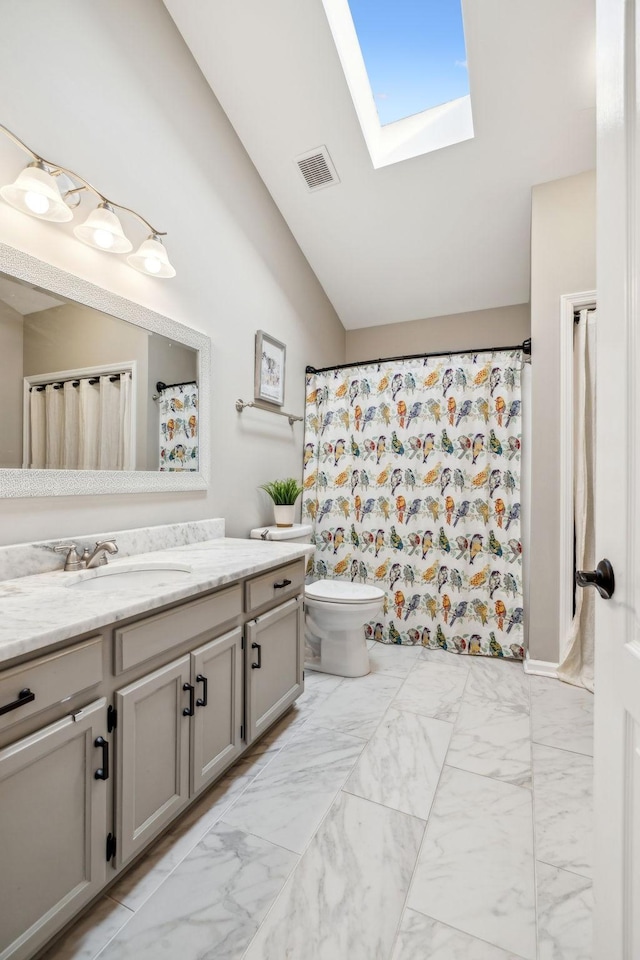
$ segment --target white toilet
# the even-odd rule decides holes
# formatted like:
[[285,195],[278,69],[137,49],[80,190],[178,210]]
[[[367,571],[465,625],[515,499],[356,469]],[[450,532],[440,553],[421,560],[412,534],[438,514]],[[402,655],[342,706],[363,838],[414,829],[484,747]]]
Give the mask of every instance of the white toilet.
[[[384,593],[381,589],[367,584],[358,584],[343,580],[320,580],[307,585],[305,589],[305,666],[311,669],[345,677],[359,677],[370,673],[369,657],[363,626],[382,610]],[[253,539],[276,540],[311,543],[312,525],[295,524],[287,528],[273,526],[257,528],[250,532]]]

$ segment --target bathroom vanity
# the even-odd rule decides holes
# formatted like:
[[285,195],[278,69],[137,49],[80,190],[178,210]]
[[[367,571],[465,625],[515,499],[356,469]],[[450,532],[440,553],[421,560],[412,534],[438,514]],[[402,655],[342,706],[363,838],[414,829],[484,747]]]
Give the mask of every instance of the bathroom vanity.
[[[0,582],[0,818],[2,869],[0,873],[0,958],[30,958],[123,870],[291,706],[303,689],[303,593],[306,547],[217,538],[110,563],[108,568],[79,575],[59,571]],[[118,585],[117,564],[159,571],[137,587]]]

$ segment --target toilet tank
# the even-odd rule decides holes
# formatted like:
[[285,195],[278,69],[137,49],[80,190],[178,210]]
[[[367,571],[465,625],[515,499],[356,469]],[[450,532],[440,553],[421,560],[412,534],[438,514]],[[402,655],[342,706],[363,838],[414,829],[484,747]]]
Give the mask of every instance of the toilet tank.
[[251,529],[250,538],[267,540],[306,543],[311,543],[313,528],[311,524],[294,524],[290,527],[280,527],[273,525]]

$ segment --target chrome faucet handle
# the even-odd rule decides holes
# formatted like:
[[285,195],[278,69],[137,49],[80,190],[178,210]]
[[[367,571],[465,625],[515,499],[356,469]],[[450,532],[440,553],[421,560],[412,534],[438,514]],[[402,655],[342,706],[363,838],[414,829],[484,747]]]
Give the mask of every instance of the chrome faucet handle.
[[61,544],[53,548],[57,552],[67,552],[67,554],[64,566],[64,571],[73,571],[83,569],[84,565],[84,560],[77,554],[77,546],[74,542],[70,544]]

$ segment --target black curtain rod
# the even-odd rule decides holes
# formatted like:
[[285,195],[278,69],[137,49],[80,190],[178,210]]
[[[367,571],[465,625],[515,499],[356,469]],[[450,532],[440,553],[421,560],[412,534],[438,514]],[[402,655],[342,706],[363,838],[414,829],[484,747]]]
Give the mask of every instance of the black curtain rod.
[[197,381],[193,380],[183,382],[179,383],[167,384],[161,381],[156,381],[156,390],[158,393],[163,390],[175,387],[187,386],[192,384],[197,387]]
[[[54,389],[58,390],[63,388],[65,382],[71,382],[73,387],[77,388],[80,384],[80,380],[53,382],[49,384],[45,384],[37,386],[31,386],[30,391],[35,389],[37,393],[45,390],[47,385],[52,385]],[[110,382],[114,382],[121,379],[121,374],[110,375],[109,378]],[[99,377],[89,378],[89,384],[94,385],[100,381]]]
[[526,356],[531,356],[531,339],[527,338],[522,344],[507,346],[499,346],[482,348],[471,350],[463,350],[427,353],[389,357],[380,359],[359,361],[329,366],[321,368],[315,368],[311,366],[306,366],[306,373],[314,374],[355,367],[375,365],[397,361],[452,356],[459,354],[472,354],[491,353],[500,351],[509,352],[520,350]]

